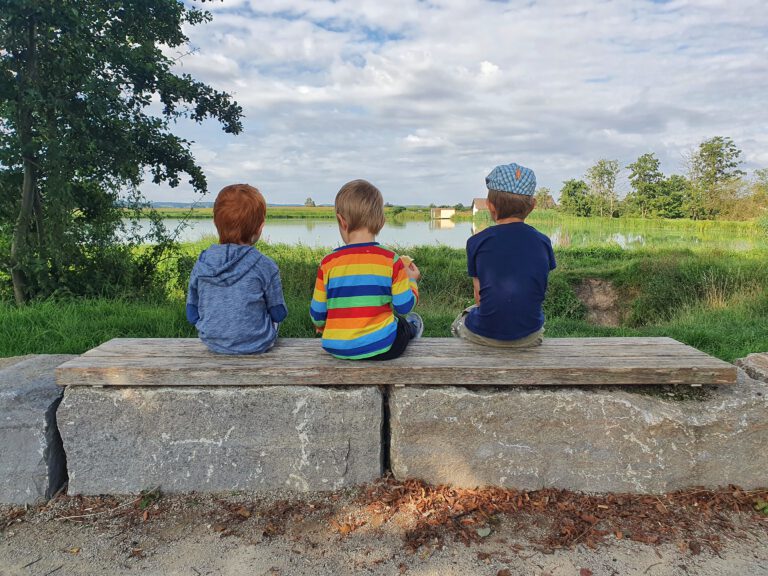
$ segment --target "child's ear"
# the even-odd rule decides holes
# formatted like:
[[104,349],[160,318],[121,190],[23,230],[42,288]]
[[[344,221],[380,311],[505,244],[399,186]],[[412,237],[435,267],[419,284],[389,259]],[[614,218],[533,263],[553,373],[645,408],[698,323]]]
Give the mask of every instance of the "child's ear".
[[491,217],[491,219],[495,221],[497,212],[496,208],[490,199],[487,199],[487,207]]
[[348,227],[347,223],[343,216],[341,214],[337,213],[336,212],[336,216],[340,229],[346,232]]
[[261,236],[265,223],[264,221],[263,221],[257,231],[254,235],[252,239],[251,244],[255,244],[259,239]]

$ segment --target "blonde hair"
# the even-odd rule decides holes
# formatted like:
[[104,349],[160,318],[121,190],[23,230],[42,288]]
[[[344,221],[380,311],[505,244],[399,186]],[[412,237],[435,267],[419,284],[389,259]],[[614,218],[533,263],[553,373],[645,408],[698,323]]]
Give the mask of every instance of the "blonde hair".
[[235,184],[224,187],[219,193],[215,201],[213,211],[214,223],[219,234],[219,240],[221,244],[233,243],[238,244],[251,244],[265,219],[266,209],[266,202],[258,189],[247,184]]
[[335,212],[344,218],[350,232],[365,228],[374,235],[378,234],[385,224],[384,205],[382,194],[377,188],[366,180],[358,179],[349,182],[342,186],[335,198]]
[[497,219],[501,219],[511,217],[519,218],[524,220],[534,209],[534,200],[533,196],[519,194],[489,189],[487,198],[493,205],[497,214]]

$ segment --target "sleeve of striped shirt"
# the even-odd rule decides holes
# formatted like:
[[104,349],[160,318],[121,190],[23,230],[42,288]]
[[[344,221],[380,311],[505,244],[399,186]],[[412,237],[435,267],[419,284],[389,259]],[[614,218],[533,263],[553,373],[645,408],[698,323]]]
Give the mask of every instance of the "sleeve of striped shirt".
[[322,266],[319,266],[312,299],[310,305],[310,314],[313,324],[319,328],[324,327],[327,315],[327,306],[326,291],[324,281],[324,276]]
[[397,314],[404,315],[411,311],[414,307],[418,299],[418,290],[416,282],[410,279],[406,273],[405,268],[401,260],[397,257],[393,264],[392,287],[392,305],[394,310]]

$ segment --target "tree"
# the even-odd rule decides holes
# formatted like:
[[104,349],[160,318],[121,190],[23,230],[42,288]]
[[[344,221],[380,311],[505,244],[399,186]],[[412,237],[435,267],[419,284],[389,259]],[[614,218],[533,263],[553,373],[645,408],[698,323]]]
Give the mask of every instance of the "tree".
[[[98,292],[105,286],[128,281],[125,268],[118,265],[130,252],[118,239],[123,213],[120,205],[142,206],[138,187],[147,171],[155,183],[165,182],[175,188],[185,173],[194,191],[206,192],[206,178],[190,152],[189,143],[169,131],[176,120],[186,117],[198,122],[211,117],[222,123],[226,133],[240,133],[241,108],[226,95],[186,75],[173,73],[174,60],[166,52],[184,47],[188,40],[182,27],[205,23],[211,15],[179,0],[134,0],[130,2],[107,2],[100,0],[0,0],[0,236],[12,236],[11,246],[0,255],[10,273],[17,303],[61,289]],[[136,274],[148,273],[155,263],[145,258]],[[149,107],[155,100],[162,109],[153,115]],[[158,255],[150,249],[143,258]],[[155,232],[164,238],[161,226]]]
[[597,163],[588,170],[586,176],[593,205],[592,212],[598,212],[600,216],[606,214],[612,217],[614,214],[614,207],[617,202],[617,195],[615,189],[617,177],[620,171],[618,160],[612,160],[600,159]]
[[691,184],[687,201],[687,207],[691,217],[695,219],[708,218],[713,218],[719,214],[728,195],[734,190],[733,183],[746,174],[739,167],[742,162],[739,158],[741,154],[741,150],[737,148],[731,138],[717,136],[700,143],[698,149],[687,158],[689,177]]
[[461,203],[458,203],[454,205],[453,208],[458,212],[466,210],[465,206]]
[[310,197],[309,197],[305,200],[304,205],[306,207],[315,207],[316,205],[312,198]]
[[638,214],[643,217],[655,216],[652,207],[660,192],[660,186],[665,177],[659,169],[660,163],[653,153],[647,153],[642,155],[633,163],[626,167],[630,172],[629,178],[632,191],[625,200],[626,205],[630,207],[630,211]]
[[559,205],[564,212],[578,216],[590,216],[592,207],[589,195],[589,189],[586,183],[581,180],[571,179],[564,182],[564,185],[560,192],[560,200]]
[[653,216],[673,219],[685,217],[684,203],[690,184],[690,182],[683,176],[674,174],[656,184],[656,193],[650,202],[649,209]]
[[537,208],[542,209],[552,209],[556,207],[556,203],[549,189],[545,187],[541,187],[536,190],[535,195],[536,204]]

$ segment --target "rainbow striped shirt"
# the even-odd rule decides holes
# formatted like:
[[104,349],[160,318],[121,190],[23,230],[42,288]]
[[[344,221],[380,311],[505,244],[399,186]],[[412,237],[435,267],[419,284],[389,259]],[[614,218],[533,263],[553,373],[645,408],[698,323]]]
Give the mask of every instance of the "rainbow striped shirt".
[[393,312],[403,315],[411,311],[418,300],[418,289],[416,283],[408,278],[403,264],[398,255],[375,242],[346,245],[335,250],[324,258],[319,267],[312,300],[310,306],[310,313],[313,323],[323,330],[322,347],[335,357],[346,359],[361,359],[387,352],[395,341],[397,322]]

